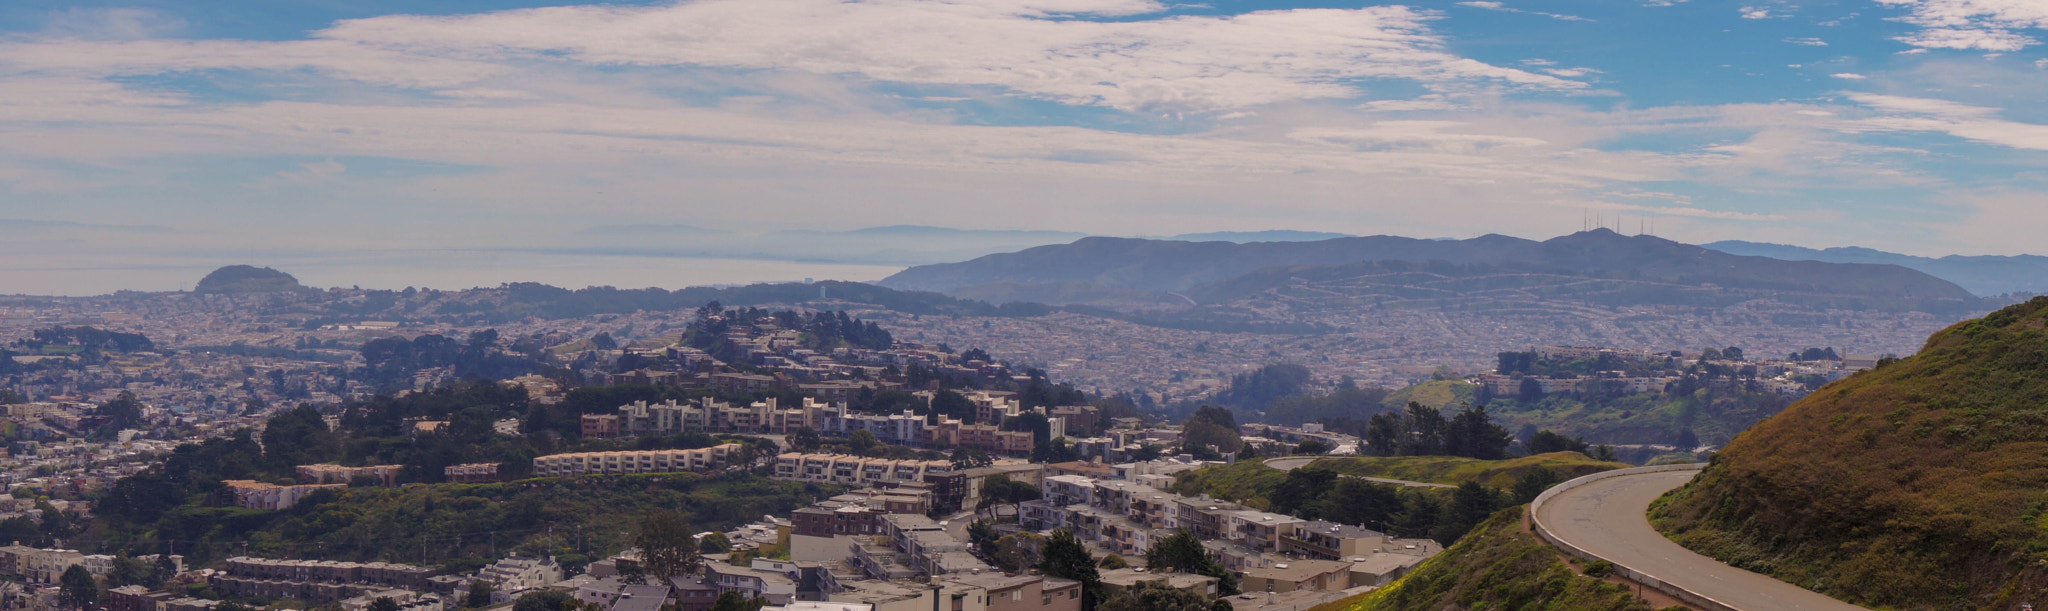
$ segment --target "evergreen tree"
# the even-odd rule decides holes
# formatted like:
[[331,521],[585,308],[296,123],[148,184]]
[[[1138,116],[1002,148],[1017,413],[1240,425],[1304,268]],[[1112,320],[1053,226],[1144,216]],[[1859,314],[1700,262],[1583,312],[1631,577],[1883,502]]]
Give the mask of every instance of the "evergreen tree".
[[703,564],[698,545],[694,539],[692,530],[681,513],[666,509],[655,509],[647,512],[642,522],[640,532],[634,543],[642,552],[642,558],[649,578],[657,583],[666,583],[669,577],[694,573]]
[[95,604],[99,598],[98,586],[93,576],[81,565],[72,565],[63,572],[59,579],[59,606],[72,609],[86,609]]
[[1041,552],[1040,571],[1047,576],[1078,581],[1083,584],[1083,611],[1093,611],[1100,593],[1100,574],[1088,550],[1070,529],[1063,528],[1054,531],[1046,541]]

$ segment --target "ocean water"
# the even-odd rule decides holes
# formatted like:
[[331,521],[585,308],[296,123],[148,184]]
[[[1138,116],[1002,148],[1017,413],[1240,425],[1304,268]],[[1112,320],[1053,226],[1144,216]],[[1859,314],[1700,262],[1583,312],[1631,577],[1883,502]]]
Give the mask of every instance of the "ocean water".
[[536,282],[568,288],[593,286],[682,288],[692,286],[725,285],[813,280],[876,281],[903,269],[899,266],[714,258],[600,255],[468,250],[362,250],[312,253],[272,252],[245,255],[124,253],[68,254],[62,257],[8,256],[0,264],[0,294],[77,296],[100,295],[122,290],[153,291],[190,290],[205,274],[223,265],[242,264],[270,267],[292,274],[303,284],[316,287],[354,287],[386,289],[413,287],[455,290],[517,282]]

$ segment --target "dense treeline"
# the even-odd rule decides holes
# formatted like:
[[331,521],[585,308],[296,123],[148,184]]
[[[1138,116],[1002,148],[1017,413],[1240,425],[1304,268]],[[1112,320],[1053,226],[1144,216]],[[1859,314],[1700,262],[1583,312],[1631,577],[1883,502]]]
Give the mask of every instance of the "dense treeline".
[[1497,510],[1513,503],[1503,492],[1470,481],[1462,483],[1447,495],[1434,488],[1407,488],[1348,477],[1326,468],[1306,467],[1290,471],[1270,493],[1268,510],[1304,518],[1359,525],[1404,537],[1430,538],[1448,546]]
[[791,310],[771,311],[751,307],[726,309],[718,301],[712,301],[698,309],[696,319],[685,333],[681,341],[686,345],[706,351],[726,362],[744,361],[738,355],[727,352],[725,337],[733,326],[757,326],[771,322],[778,327],[803,333],[803,347],[823,351],[841,347],[850,347],[880,350],[890,348],[894,342],[892,335],[875,323],[852,318],[843,311],[818,311],[807,314]]
[[74,347],[105,352],[144,352],[156,350],[153,342],[142,334],[108,331],[88,326],[68,327],[58,327],[34,330],[30,338],[15,341],[15,345],[34,351],[53,346]]
[[[280,412],[268,421],[260,441],[247,432],[177,447],[161,466],[117,481],[99,496],[96,508],[109,532],[136,535],[153,531],[176,531],[188,536],[220,529],[238,532],[253,528],[239,520],[264,520],[262,512],[245,515],[230,507],[232,498],[223,481],[245,479],[276,483],[294,483],[298,465],[332,462],[347,465],[402,465],[399,482],[443,482],[443,467],[480,462],[501,462],[501,478],[517,479],[530,472],[532,457],[562,452],[707,447],[724,441],[708,435],[696,434],[614,441],[579,439],[580,425],[574,417],[529,418],[524,434],[507,435],[494,428],[497,421],[522,415],[553,414],[562,406],[531,404],[524,390],[482,380],[448,385],[399,397],[387,396],[342,405],[339,430],[330,430],[320,411],[304,406]],[[652,387],[593,387],[570,392],[569,410],[615,411],[621,396],[643,396]],[[744,440],[752,451],[773,452],[760,440]],[[447,423],[430,431],[418,428],[421,421]]]
[[1331,394],[1287,397],[1274,402],[1266,409],[1264,421],[1270,424],[1294,426],[1310,422],[1329,421],[1333,422],[1358,418],[1385,410],[1383,403],[1391,393],[1388,389],[1376,387],[1360,387],[1348,377],[1340,381]]
[[726,472],[715,476],[681,473],[528,480],[498,484],[448,484],[395,488],[357,487],[319,492],[286,511],[260,511],[191,503],[162,508],[158,520],[139,524],[119,515],[108,515],[89,537],[77,542],[83,549],[152,554],[171,544],[191,562],[202,565],[234,554],[297,558],[420,563],[456,570],[473,569],[514,550],[528,556],[553,555],[570,567],[623,550],[635,539],[632,530],[641,515],[654,507],[679,510],[694,529],[721,531],[764,515],[782,515],[842,489],[832,486],[774,481],[745,472]]
[[1364,451],[1377,456],[1454,456],[1491,460],[1507,458],[1509,449],[1514,440],[1509,431],[1492,421],[1484,405],[1463,408],[1447,421],[1439,409],[1412,402],[1404,413],[1381,413],[1370,418],[1363,437]]

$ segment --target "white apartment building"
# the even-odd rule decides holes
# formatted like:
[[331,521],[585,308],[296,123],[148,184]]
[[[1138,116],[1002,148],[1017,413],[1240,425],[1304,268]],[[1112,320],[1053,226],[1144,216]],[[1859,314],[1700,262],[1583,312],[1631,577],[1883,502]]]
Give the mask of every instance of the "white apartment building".
[[725,465],[743,446],[737,443],[728,443],[712,447],[695,449],[570,453],[535,457],[533,465],[533,475],[540,477],[557,477],[593,474],[619,474],[700,471]]

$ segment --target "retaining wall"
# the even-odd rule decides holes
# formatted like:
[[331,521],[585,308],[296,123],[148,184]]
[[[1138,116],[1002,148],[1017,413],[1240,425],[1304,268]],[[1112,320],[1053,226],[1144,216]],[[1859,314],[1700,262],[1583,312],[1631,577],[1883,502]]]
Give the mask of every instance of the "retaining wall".
[[[1706,468],[1704,463],[1676,465],[1662,465],[1601,472],[1573,479],[1546,490],[1528,505],[1529,519],[1539,537],[1570,555],[1583,560],[1613,562],[1581,549],[1552,534],[1540,519],[1540,509],[1544,503],[1558,494],[1590,483],[1610,478],[1639,474],[1678,471],[1697,471]],[[1615,573],[1649,588],[1662,592],[1699,609],[1710,611],[1745,611],[1666,582],[1656,577],[1619,564],[1614,564]]]

